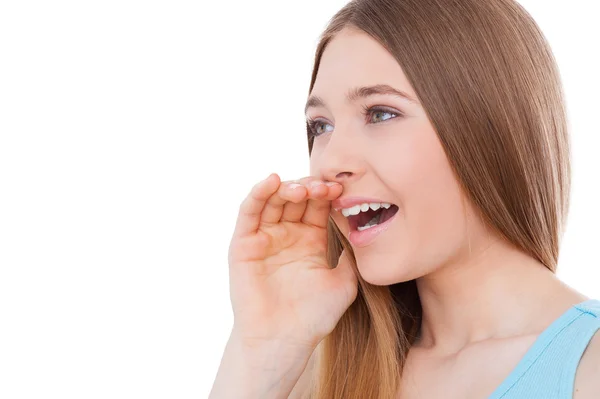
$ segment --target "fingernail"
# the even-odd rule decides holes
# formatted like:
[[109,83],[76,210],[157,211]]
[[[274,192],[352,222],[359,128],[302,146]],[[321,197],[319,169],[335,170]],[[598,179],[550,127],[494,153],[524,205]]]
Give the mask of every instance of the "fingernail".
[[318,181],[313,181],[308,185],[312,188],[314,188],[319,186],[323,184],[322,182],[317,180]]
[[300,187],[303,185],[295,183],[290,183],[288,186],[289,188],[294,189],[298,187]]
[[331,187],[337,184],[336,182],[326,182],[325,184],[330,187]]

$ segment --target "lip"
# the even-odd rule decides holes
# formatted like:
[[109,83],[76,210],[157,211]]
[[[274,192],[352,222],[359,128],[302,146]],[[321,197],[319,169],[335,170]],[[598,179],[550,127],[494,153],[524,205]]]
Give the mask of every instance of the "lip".
[[368,229],[361,231],[353,230],[349,232],[348,239],[354,247],[364,247],[370,244],[381,234],[387,230],[395,219],[399,212],[397,210],[396,213],[389,219],[382,223]]
[[375,198],[354,196],[355,197],[341,197],[333,201],[332,202],[332,206],[336,211],[340,211],[344,208],[349,208],[355,205],[366,203],[388,203],[393,204],[387,201]]

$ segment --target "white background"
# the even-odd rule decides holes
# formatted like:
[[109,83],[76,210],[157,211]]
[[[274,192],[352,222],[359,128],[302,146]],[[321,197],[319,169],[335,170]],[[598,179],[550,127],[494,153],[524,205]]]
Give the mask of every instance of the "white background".
[[[252,185],[274,171],[287,180],[309,174],[303,111],[318,34],[345,0],[263,1],[21,1],[0,3],[0,398],[196,398],[208,396],[232,322],[227,275],[227,250],[238,207]],[[600,37],[598,1],[522,1],[549,39],[563,75],[571,124],[574,176],[570,220],[562,251],[559,276],[588,296],[600,297],[600,263],[598,256],[600,144],[598,123],[600,82],[597,42]]]

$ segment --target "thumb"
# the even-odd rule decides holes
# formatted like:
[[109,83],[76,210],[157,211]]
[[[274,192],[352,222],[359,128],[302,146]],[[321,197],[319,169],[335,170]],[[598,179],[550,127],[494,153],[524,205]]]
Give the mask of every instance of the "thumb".
[[346,249],[344,249],[341,254],[338,261],[337,265],[332,271],[338,279],[343,281],[357,288],[358,283],[356,273],[353,267],[352,262],[350,258]]

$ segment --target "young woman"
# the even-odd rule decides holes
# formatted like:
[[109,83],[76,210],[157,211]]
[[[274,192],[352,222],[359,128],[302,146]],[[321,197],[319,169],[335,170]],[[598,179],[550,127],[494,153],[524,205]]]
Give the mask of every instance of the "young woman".
[[241,206],[229,253],[231,293],[235,322],[210,398],[431,398],[557,398],[600,399],[600,301],[588,298],[559,281],[555,274],[569,204],[570,166],[566,113],[558,70],[545,38],[527,12],[512,0],[353,0],[333,17],[317,49],[306,112],[311,176],[292,182],[282,182],[275,173],[256,185]]

